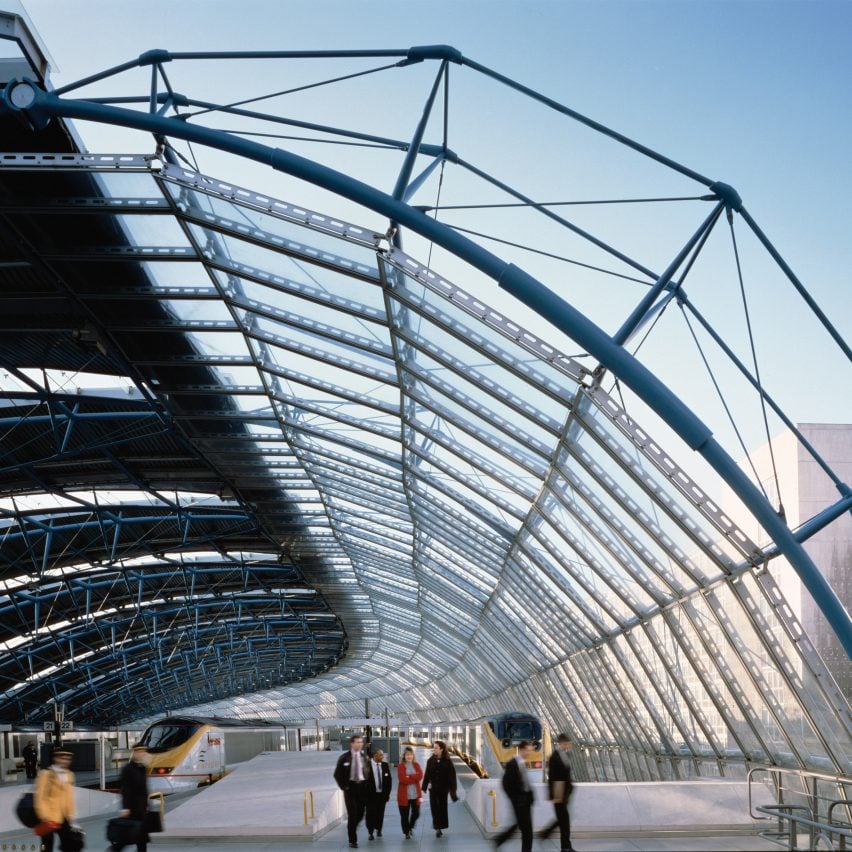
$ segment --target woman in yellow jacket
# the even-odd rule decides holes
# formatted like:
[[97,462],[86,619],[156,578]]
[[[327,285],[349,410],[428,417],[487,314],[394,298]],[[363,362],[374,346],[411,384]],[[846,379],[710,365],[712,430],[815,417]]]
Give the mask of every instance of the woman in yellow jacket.
[[53,753],[53,763],[51,767],[40,772],[37,778],[34,791],[34,803],[36,814],[42,822],[49,822],[56,825],[56,829],[42,836],[42,849],[46,852],[53,852],[54,836],[58,832],[61,842],[64,834],[70,830],[76,814],[74,799],[74,775],[69,769],[72,757],[72,752],[59,749]]

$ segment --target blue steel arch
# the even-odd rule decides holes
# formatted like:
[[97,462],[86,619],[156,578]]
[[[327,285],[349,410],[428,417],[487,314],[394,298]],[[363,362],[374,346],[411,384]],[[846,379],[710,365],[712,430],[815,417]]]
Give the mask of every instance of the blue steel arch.
[[[27,79],[10,81],[2,95],[2,111],[13,114],[34,129],[43,127],[53,118],[74,118],[148,131],[158,138],[174,138],[197,143],[255,161],[318,186],[372,210],[436,243],[477,269],[572,338],[608,370],[632,389],[691,449],[699,453],[722,478],[774,540],[779,552],[786,556],[824,614],[847,653],[852,657],[852,620],[834,592],[786,523],[713,437],[711,430],[667,387],[624,348],[623,343],[636,323],[642,320],[656,297],[669,286],[673,269],[662,274],[614,339],[571,305],[517,266],[506,262],[459,233],[403,201],[329,167],[287,151],[155,113],[146,114],[98,102],[68,99]],[[713,192],[721,208],[744,216],[799,290],[803,288],[745,210],[737,193],[726,184],[706,178],[560,105],[559,110],[702,183]],[[460,62],[459,52],[440,47],[371,53],[370,55],[405,56],[408,62],[437,57]],[[121,67],[84,80],[79,85],[130,67],[160,63],[189,55],[155,51]],[[849,346],[817,308],[818,316],[848,358]],[[845,512],[852,504],[852,491],[847,484],[837,483],[842,496],[837,508]],[[416,153],[419,145],[413,145],[410,154]]]

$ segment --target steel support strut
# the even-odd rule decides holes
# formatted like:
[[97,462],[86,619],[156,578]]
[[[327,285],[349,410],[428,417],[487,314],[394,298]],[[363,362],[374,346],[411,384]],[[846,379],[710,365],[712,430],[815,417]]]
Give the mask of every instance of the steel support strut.
[[[674,430],[689,447],[699,453],[719,474],[775,541],[819,606],[847,653],[852,657],[852,619],[805,550],[758,489],[715,440],[710,429],[648,369],[582,313],[515,265],[509,264],[443,223],[375,188],[352,177],[296,154],[206,127],[194,126],[179,119],[80,100],[67,100],[45,91],[32,81],[12,80],[4,89],[0,103],[0,113],[11,114],[34,129],[41,129],[55,116],[127,127],[200,144],[252,160],[320,187],[370,209],[436,243],[483,273],[568,335],[603,366],[626,384]],[[680,171],[709,186],[721,186],[680,167]]]

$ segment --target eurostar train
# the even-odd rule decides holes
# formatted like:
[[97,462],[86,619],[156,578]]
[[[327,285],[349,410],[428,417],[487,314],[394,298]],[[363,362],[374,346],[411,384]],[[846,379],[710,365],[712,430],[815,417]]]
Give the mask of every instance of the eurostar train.
[[283,749],[285,728],[279,724],[233,719],[175,717],[159,720],[148,727],[140,741],[147,747],[152,759],[148,769],[148,786],[150,792],[170,793],[195,788],[218,780],[238,765],[265,751],[279,751]]
[[534,750],[526,760],[529,769],[541,769],[551,746],[549,732],[542,724],[540,719],[532,715],[518,712],[512,712],[472,721],[463,726],[451,729],[449,741],[461,758],[482,777],[500,777],[507,762],[516,756],[519,742],[526,740],[533,744]]

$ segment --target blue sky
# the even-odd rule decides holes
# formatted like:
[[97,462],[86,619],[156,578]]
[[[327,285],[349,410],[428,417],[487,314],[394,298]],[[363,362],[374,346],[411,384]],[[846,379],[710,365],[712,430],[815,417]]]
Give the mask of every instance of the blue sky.
[[[852,170],[848,161],[852,121],[852,60],[849,48],[852,2],[720,1],[641,2],[530,0],[341,1],[337,0],[184,0],[180,3],[149,0],[24,0],[25,8],[58,65],[53,84],[60,85],[157,47],[176,50],[383,48],[438,43],[452,44],[467,55],[705,174],[736,186],[751,212],[841,331],[849,335]],[[754,261],[747,274],[766,302],[758,329],[765,354],[764,375],[781,374],[775,388],[798,421],[852,421],[847,367],[835,348],[817,339],[813,325],[792,326],[802,337],[792,347],[786,326],[801,308],[781,279],[774,278]],[[492,146],[543,194],[553,177],[538,164],[563,146],[561,134],[530,126],[516,148],[495,132]],[[395,89],[377,90],[370,99],[338,103],[342,123],[356,112],[374,116],[378,125],[403,109]],[[224,68],[214,83],[225,98],[243,92],[235,70]],[[246,171],[245,184],[284,196],[266,176]],[[505,107],[496,94],[494,104],[476,104],[496,123]],[[97,143],[84,132],[92,150],[114,150],[119,143]],[[278,80],[254,80],[258,92],[277,87]],[[643,231],[624,231],[625,240],[649,241]],[[424,92],[417,90],[412,116],[418,115]],[[240,181],[211,163],[210,173]],[[586,308],[585,293],[569,294],[581,307]],[[687,375],[680,390],[687,397],[692,387]],[[802,376],[783,378],[798,365]],[[542,266],[538,274],[560,276]],[[658,356],[671,358],[663,344]],[[674,244],[691,232],[691,223]],[[569,130],[564,145],[574,144]]]

